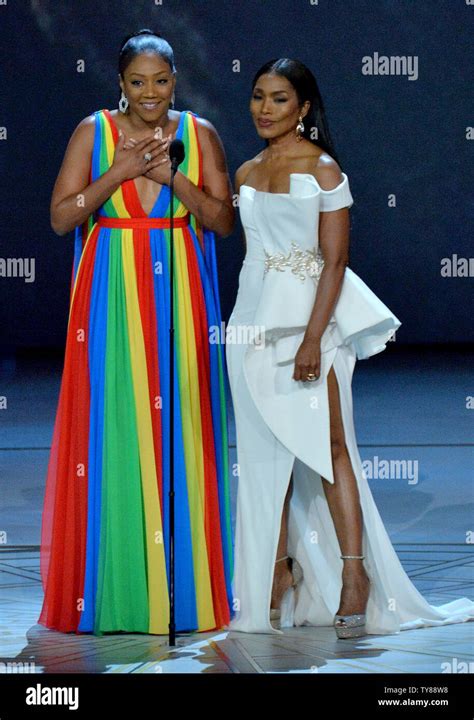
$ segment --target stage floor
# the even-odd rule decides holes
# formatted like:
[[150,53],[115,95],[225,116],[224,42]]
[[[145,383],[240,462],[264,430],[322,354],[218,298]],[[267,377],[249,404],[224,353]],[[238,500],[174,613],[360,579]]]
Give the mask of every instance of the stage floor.
[[[45,476],[60,379],[61,361],[44,356],[0,359],[1,394],[8,398],[8,411],[4,410],[0,451],[0,532],[0,672],[67,673],[408,673],[474,672],[474,622],[404,631],[396,635],[370,636],[355,640],[337,640],[332,627],[303,627],[286,629],[283,637],[222,632],[178,635],[176,648],[169,648],[167,636],[122,633],[102,636],[63,634],[37,625],[43,597],[39,571],[39,539]],[[362,460],[367,462],[368,479],[377,504],[400,559],[417,588],[436,606],[462,596],[474,597],[474,567],[472,525],[474,455],[472,437],[472,410],[467,409],[466,399],[472,392],[472,358],[467,351],[394,348],[389,345],[388,352],[357,364],[353,383],[355,424]],[[381,461],[406,461],[410,470],[404,475],[384,479],[377,474]],[[234,427],[230,426],[230,461],[236,462]],[[232,505],[235,520],[236,481],[232,486]]]
[[[474,622],[404,631],[396,635],[368,636],[354,640],[338,640],[331,627],[304,627],[285,629],[284,636],[261,635],[232,632],[195,633],[177,636],[176,647],[168,647],[168,637],[125,633],[101,636],[65,634],[47,629],[36,623],[41,608],[42,592],[39,576],[39,551],[26,550],[22,551],[3,551],[0,557],[1,602],[0,649],[1,672],[11,672],[15,666],[18,672],[49,673],[287,673],[417,673],[474,672]],[[465,595],[472,597],[472,554],[465,549],[451,545],[426,548],[414,545],[396,548],[407,570],[417,586],[434,605]]]

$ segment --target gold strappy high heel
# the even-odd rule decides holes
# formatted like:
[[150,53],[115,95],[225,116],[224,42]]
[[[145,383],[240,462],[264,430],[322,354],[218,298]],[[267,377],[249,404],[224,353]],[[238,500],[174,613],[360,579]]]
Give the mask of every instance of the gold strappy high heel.
[[295,593],[297,587],[303,578],[303,571],[298,561],[294,558],[289,558],[289,556],[284,556],[281,558],[277,559],[275,564],[284,560],[292,559],[292,568],[293,582],[283,595],[279,608],[270,608],[270,621],[273,626],[278,629],[285,627],[292,627],[294,623],[293,624],[295,605]]
[[[361,614],[343,615],[336,614],[334,617],[334,626],[338,638],[341,639],[357,638],[366,635],[366,613]],[[359,559],[363,560],[365,556],[340,555],[341,559]]]

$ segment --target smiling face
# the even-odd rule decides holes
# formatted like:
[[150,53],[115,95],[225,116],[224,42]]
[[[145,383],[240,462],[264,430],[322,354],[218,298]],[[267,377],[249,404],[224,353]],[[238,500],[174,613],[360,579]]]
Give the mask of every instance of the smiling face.
[[298,103],[298,97],[295,89],[288,79],[278,74],[263,74],[258,79],[253,90],[250,106],[250,111],[259,136],[265,139],[272,139],[288,133],[294,133],[300,114],[305,118],[310,106],[310,102],[306,100],[301,109]]
[[128,100],[130,112],[135,113],[146,122],[154,122],[167,113],[175,87],[176,79],[167,61],[155,53],[146,52],[136,56],[129,64],[124,72],[124,80],[119,76],[120,86]]

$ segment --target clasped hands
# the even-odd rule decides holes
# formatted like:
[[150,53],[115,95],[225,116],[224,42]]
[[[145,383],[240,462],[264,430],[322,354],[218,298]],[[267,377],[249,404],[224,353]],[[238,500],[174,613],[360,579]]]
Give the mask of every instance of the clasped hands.
[[162,185],[166,185],[170,183],[171,165],[169,154],[169,148],[171,140],[171,135],[161,139],[158,132],[159,128],[155,128],[155,134],[138,141],[133,138],[126,138],[124,132],[120,131],[113,162],[122,179],[132,179],[138,176],[143,175]]

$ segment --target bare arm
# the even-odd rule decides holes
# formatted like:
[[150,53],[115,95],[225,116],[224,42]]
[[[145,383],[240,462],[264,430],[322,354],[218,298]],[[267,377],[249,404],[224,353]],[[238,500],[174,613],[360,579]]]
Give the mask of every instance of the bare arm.
[[[332,314],[342,286],[346,266],[349,261],[349,232],[350,222],[348,207],[329,212],[322,212],[320,216],[319,241],[324,260],[324,266],[319,281],[314,306],[306,330],[305,339],[320,340]],[[336,162],[331,159],[318,168],[318,181],[324,190],[329,190],[334,188],[342,182],[342,177],[340,169]]]
[[203,226],[215,232],[222,237],[229,236],[233,229],[235,217],[235,213],[232,201],[232,189],[228,173],[224,150],[220,139],[213,125],[200,117],[198,121],[198,132],[203,158],[203,189],[199,188],[182,173],[178,170],[175,177],[174,186],[176,194],[184,204]]
[[[320,213],[319,240],[324,260],[324,265],[318,284],[315,301],[303,340],[296,354],[293,379],[297,381],[305,381],[319,377],[321,364],[321,338],[327,326],[340,292],[348,260],[349,246],[349,211],[347,207],[334,211]],[[327,190],[335,188],[343,180],[339,165],[326,154],[320,158],[315,172],[322,189]]]
[[[95,129],[94,116],[88,116],[79,123],[69,141],[61,167],[53,189],[50,210],[51,226],[56,234],[63,235],[84,222],[88,216],[107,200],[125,179],[132,178],[143,172],[146,167],[150,168],[159,164],[159,149],[162,144],[159,140],[148,140],[140,142],[131,150],[123,149],[125,136],[121,135],[117,144],[111,167],[96,180],[89,184],[89,177]],[[152,154],[153,160],[146,165],[142,157],[145,146]]]

